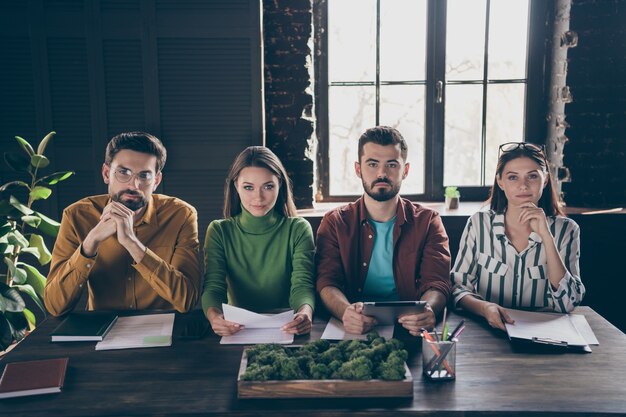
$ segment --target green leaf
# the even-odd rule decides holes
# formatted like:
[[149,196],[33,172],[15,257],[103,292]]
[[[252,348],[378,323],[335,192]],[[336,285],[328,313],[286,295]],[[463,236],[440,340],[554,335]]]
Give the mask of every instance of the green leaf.
[[33,201],[42,199],[46,199],[51,195],[52,191],[52,190],[46,187],[40,186],[36,186],[30,191],[29,195],[30,197]]
[[53,185],[66,179],[76,173],[72,171],[63,171],[61,172],[57,172],[47,176],[41,178],[36,182],[39,183],[43,183],[47,185]]
[[46,234],[52,237],[56,237],[58,233],[60,227],[60,223],[38,212],[34,212],[39,218],[43,219],[38,228],[40,230]]
[[19,261],[18,265],[26,270],[27,278],[25,283],[31,286],[35,291],[42,300],[44,296],[44,290],[46,281],[46,277],[39,272],[36,268],[30,265],[20,262]]
[[30,215],[32,216],[23,216],[22,215],[21,220],[27,224],[32,227],[37,228],[41,222],[41,220],[39,217]]
[[23,313],[28,323],[30,331],[34,331],[36,323],[36,318],[34,314],[29,309],[25,308],[24,307]]
[[8,166],[13,170],[17,172],[27,172],[30,165],[30,156],[24,155],[23,153],[11,152],[5,152],[4,155],[4,159]]
[[[9,247],[13,248],[13,246],[8,244],[4,242],[0,242],[0,254],[4,254],[9,253],[11,252],[7,252],[7,250]],[[12,250],[11,251],[12,253]]]
[[45,265],[49,263],[51,259],[51,254],[46,245],[44,241],[43,237],[37,234],[31,234],[29,241],[29,247],[38,249],[39,253],[38,259],[41,265]]
[[37,168],[43,168],[47,167],[50,163],[50,162],[46,156],[42,155],[38,155],[36,154],[31,156],[30,164],[34,167]]
[[19,246],[22,248],[30,246],[28,240],[17,230],[15,230],[8,233],[7,234],[7,243],[8,243],[15,246]]
[[25,306],[24,300],[19,293],[15,288],[9,286],[3,282],[0,282],[0,312],[21,312]]
[[27,274],[25,270],[16,266],[10,258],[5,257],[4,260],[8,267],[11,277],[13,283],[18,285],[25,284],[27,280]]
[[10,205],[19,210],[22,214],[27,215],[31,215],[35,212],[34,211],[21,203],[18,199],[13,196],[11,196],[9,202],[10,200]]
[[30,189],[29,185],[26,183],[22,181],[13,181],[9,182],[4,184],[5,185],[0,186],[0,192],[4,192],[12,188],[21,187],[19,186],[24,187],[28,189]]
[[35,154],[34,150],[28,141],[19,136],[15,136],[16,139],[22,148],[29,156],[33,156]]
[[38,259],[40,258],[40,253],[38,248],[34,247],[28,247],[26,248],[22,248],[20,251],[20,255],[26,253],[31,255]]
[[8,320],[4,314],[0,314],[0,351],[4,351],[10,346],[14,339],[13,334],[13,330]]
[[23,284],[25,285],[14,285],[13,287],[18,289],[21,292],[26,294],[30,296],[32,300],[36,303],[41,310],[45,313],[46,311],[41,299],[39,297],[32,286],[28,284]]
[[55,131],[52,131],[46,135],[42,140],[38,146],[37,150],[37,154],[42,155],[43,155],[46,147],[48,143],[56,133]]
[[19,341],[25,337],[26,331],[29,327],[29,325],[23,311],[18,312],[6,312],[5,315],[8,322],[10,323],[12,332],[12,338]]
[[0,227],[0,236],[3,236],[13,229],[12,225],[8,222],[1,226]]
[[12,219],[17,219],[21,218],[22,213],[18,212],[7,200],[1,198],[0,203],[0,216],[3,217],[8,217]]

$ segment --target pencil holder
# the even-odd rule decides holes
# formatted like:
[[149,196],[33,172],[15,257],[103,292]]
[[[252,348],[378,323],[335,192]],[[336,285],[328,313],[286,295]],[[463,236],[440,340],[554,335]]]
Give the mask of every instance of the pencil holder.
[[431,332],[429,338],[423,337],[422,343],[423,374],[427,379],[441,381],[454,380],[456,375],[456,339],[452,340],[442,341],[441,335]]

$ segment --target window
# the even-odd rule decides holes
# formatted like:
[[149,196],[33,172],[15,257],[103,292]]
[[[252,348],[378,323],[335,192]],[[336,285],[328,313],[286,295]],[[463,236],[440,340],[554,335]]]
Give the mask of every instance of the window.
[[499,143],[526,139],[542,141],[546,125],[541,119],[542,104],[527,107],[530,98],[535,103],[543,103],[544,52],[546,2],[526,0],[315,0],[316,30],[316,108],[318,118],[320,195],[323,200],[343,200],[363,193],[353,168],[357,155],[357,140],[364,130],[375,125],[389,125],[397,128],[408,142],[411,171],[403,184],[402,195],[415,199],[442,200],[444,185],[460,186],[465,198],[484,199],[493,177]]

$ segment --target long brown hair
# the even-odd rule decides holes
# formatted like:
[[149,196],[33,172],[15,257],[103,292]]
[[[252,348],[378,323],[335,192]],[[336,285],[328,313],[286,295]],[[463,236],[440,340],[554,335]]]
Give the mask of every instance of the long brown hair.
[[489,200],[491,209],[498,213],[503,213],[507,207],[508,201],[504,192],[498,185],[497,179],[502,176],[503,171],[507,163],[518,158],[525,157],[530,159],[537,163],[548,176],[548,180],[538,204],[548,216],[563,215],[563,211],[559,204],[557,195],[554,187],[549,165],[542,148],[529,144],[526,146],[519,146],[512,150],[502,152],[499,157],[495,173],[494,183],[491,188]]
[[226,180],[223,214],[224,218],[229,218],[241,213],[241,201],[235,183],[241,172],[244,168],[251,167],[258,167],[267,169],[279,179],[279,192],[275,207],[279,207],[282,214],[286,217],[293,217],[297,215],[296,208],[293,200],[292,185],[287,173],[279,158],[269,149],[263,146],[250,146],[242,151],[235,159]]

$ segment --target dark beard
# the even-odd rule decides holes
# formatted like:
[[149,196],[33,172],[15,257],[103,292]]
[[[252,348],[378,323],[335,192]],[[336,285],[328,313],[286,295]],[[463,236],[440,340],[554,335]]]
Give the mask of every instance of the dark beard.
[[[366,193],[372,198],[377,201],[382,202],[388,201],[395,197],[399,193],[400,189],[400,184],[393,185],[390,181],[385,178],[381,179],[377,179],[369,186],[363,181],[363,186]],[[374,192],[374,188],[377,183],[385,183],[391,185],[391,189],[384,189],[382,188]]]
[[[119,202],[125,206],[133,211],[136,211],[146,206],[147,204],[147,199],[140,192],[131,190],[122,190],[111,197],[112,201]],[[137,200],[123,200],[121,196],[124,194],[135,196],[140,196],[141,198]]]

